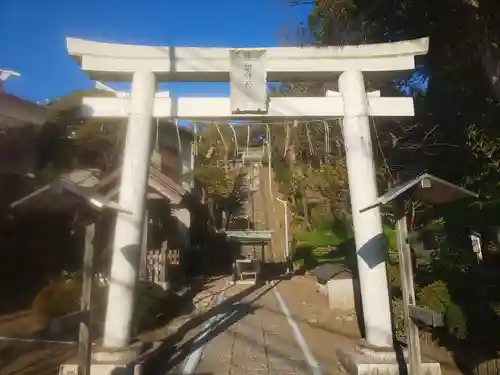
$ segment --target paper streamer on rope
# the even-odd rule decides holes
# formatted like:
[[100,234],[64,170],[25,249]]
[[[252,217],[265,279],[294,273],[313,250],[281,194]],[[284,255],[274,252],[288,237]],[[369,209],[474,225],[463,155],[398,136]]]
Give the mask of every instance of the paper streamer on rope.
[[323,121],[324,129],[324,134],[325,148],[325,152],[328,156],[330,153],[330,147],[329,130],[329,126],[327,122],[325,121]]
[[[326,156],[332,153],[332,140],[338,148],[342,148],[342,141],[337,137],[332,137],[329,121],[337,120],[341,127],[343,117],[336,116],[331,118],[322,118],[306,120],[293,120],[293,128],[296,128],[300,125],[305,125],[309,151],[312,156],[316,151],[314,145],[312,133],[309,125],[324,127],[324,140],[325,144],[324,149]],[[265,125],[269,130],[272,125],[285,126],[285,136],[283,157],[286,157],[291,141],[292,135],[291,124],[286,121],[272,121],[266,122],[249,120],[235,123],[229,122],[225,122],[231,129],[235,142],[235,156],[241,151],[238,142],[238,136],[235,129],[235,125],[247,126],[246,153],[248,155],[251,141],[251,125]],[[215,125],[224,144],[224,146],[228,151],[228,146],[223,136],[218,123],[214,121],[201,121],[197,120],[190,123],[204,125]],[[199,155],[199,145],[202,139],[202,135],[196,136],[195,155]],[[212,150],[210,154],[214,151]]]
[[229,126],[233,133],[235,146],[235,155],[238,155],[238,144],[237,135],[233,125],[230,123],[228,123]]
[[306,130],[306,134],[308,142],[309,149],[310,155],[314,155],[314,149],[311,138],[310,130],[307,123],[305,125]]
[[228,152],[228,147],[225,141],[222,133],[218,124],[219,123],[215,123],[215,125],[220,137],[221,137],[222,142],[225,149],[226,155]]
[[286,156],[288,150],[289,144],[290,132],[288,122],[285,122],[285,142],[284,153],[283,157],[287,157]]
[[219,123],[215,123],[216,128],[221,138],[225,150],[224,154],[225,154],[224,160],[225,158],[224,168],[227,173],[228,170],[228,165],[227,161],[228,153],[228,147],[226,143],[222,133],[218,124]]
[[192,151],[194,156],[197,156],[198,154],[198,139],[196,122],[192,122],[191,125],[193,133]]
[[[294,120],[298,123],[303,124],[311,124],[321,125],[325,121],[331,121],[338,120],[344,118],[343,116],[335,116],[337,117],[319,118],[314,119]],[[271,126],[281,124],[283,124],[283,120],[278,120],[265,122],[248,119],[249,120],[240,120],[240,125],[258,125],[258,124],[262,125],[267,124]],[[190,120],[190,122],[195,122],[201,125],[212,125],[217,121],[211,120],[205,120],[207,121],[199,120]],[[218,120],[219,124],[220,123],[225,121]],[[228,122],[229,124],[229,119]],[[236,120],[231,120],[234,121]]]
[[246,151],[247,156],[249,151],[250,135],[250,123],[248,123],[247,126],[247,134]]
[[267,155],[268,157],[268,184],[269,190],[270,200],[272,203],[271,205],[274,213],[274,198],[272,190],[272,156],[271,151],[272,153],[270,141],[271,141],[271,132],[270,128],[268,124],[265,124],[266,130]]
[[178,151],[180,155],[182,152],[182,144],[181,140],[179,127],[177,118],[175,121],[175,123],[176,129],[178,141]]

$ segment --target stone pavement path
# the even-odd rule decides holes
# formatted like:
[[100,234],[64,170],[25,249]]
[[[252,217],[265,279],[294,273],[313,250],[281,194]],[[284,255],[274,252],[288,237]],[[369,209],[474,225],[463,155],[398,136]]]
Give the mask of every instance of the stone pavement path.
[[[355,315],[336,312],[329,309],[326,298],[315,291],[315,283],[310,277],[296,276],[289,280],[260,286],[228,285],[228,279],[216,281],[199,296],[200,302],[210,300],[219,302],[216,307],[209,303],[198,316],[189,318],[177,326],[171,326],[171,333],[182,337],[175,346],[174,351],[166,354],[164,358],[171,358],[166,370],[149,372],[155,375],[165,374],[174,375],[248,375],[252,374],[291,375],[305,374],[318,375],[336,375],[345,374],[338,362],[336,355],[337,349],[350,347],[357,343],[360,337]],[[457,369],[444,363],[443,375],[457,375]],[[221,290],[224,290],[224,301],[219,296]]]
[[[269,311],[268,307],[279,312],[280,310],[272,290],[272,285],[266,285],[259,288],[241,300],[231,305],[226,314],[215,326],[224,330],[205,347],[201,361],[195,374],[235,374],[239,375],[268,373],[275,374],[308,374],[308,367],[300,348],[295,341],[290,327],[282,314]],[[229,296],[234,295],[248,287],[237,285],[227,291]]]
[[[252,374],[293,375],[309,374],[314,375],[335,375],[343,373],[335,362],[317,363],[313,348],[317,346],[304,339],[300,322],[286,306],[285,298],[279,293],[280,285],[267,284],[262,286],[234,285],[227,288],[224,293],[224,302],[219,303],[220,311],[212,320],[209,328],[206,323],[193,340],[193,348],[182,364],[173,370],[172,374],[219,375],[248,375]],[[322,344],[328,346],[329,342]]]

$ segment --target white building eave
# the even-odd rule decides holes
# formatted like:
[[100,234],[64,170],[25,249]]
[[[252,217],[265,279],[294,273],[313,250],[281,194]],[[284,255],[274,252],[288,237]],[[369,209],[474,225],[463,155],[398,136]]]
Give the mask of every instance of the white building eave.
[[47,114],[47,109],[44,107],[37,104],[10,94],[0,91],[0,123],[2,118],[10,119],[24,123],[38,125],[42,125],[46,122]]

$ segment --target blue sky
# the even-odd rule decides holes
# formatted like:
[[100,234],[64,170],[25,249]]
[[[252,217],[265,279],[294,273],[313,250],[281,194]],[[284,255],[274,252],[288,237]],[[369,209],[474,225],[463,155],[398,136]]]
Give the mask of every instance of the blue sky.
[[[285,0],[190,0],[186,1],[172,0],[45,0],[0,0],[0,67],[12,69],[21,73],[21,77],[10,78],[5,85],[5,90],[21,97],[35,101],[56,97],[74,90],[92,87],[91,82],[68,55],[65,46],[65,37],[70,36],[101,41],[159,45],[187,46],[263,47],[284,44],[286,34],[292,35],[298,24],[306,18],[307,9],[303,7],[290,7]],[[175,95],[193,95],[208,96],[227,95],[229,86],[222,84],[177,83],[162,85],[160,89],[171,89]],[[125,88],[120,85],[111,84],[112,87]]]

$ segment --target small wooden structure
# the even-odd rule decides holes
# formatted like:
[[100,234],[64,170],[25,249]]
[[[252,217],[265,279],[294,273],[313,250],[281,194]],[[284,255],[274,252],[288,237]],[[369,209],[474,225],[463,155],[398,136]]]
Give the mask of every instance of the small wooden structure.
[[[236,241],[243,245],[254,245],[253,251],[245,254],[237,254],[233,262],[233,282],[238,283],[256,283],[259,279],[261,275],[261,266],[265,259],[265,245],[269,243],[271,239],[272,231],[252,230],[229,230],[223,232],[230,241]],[[261,252],[260,257],[257,256],[255,245],[261,246]]]
[[409,357],[409,374],[422,374],[422,363],[418,325],[437,327],[444,325],[442,315],[430,310],[416,306],[412,259],[409,241],[406,208],[406,203],[412,199],[417,199],[423,202],[434,205],[447,203],[468,197],[478,198],[477,194],[429,174],[425,173],[411,180],[394,187],[381,196],[371,205],[362,210],[362,212],[381,205],[392,203],[395,216],[399,261],[403,299],[404,320],[407,330]]
[[80,187],[69,180],[57,179],[51,183],[11,204],[11,209],[17,210],[29,207],[42,207],[47,210],[73,210],[80,215],[80,224],[85,225],[85,244],[83,262],[83,275],[80,310],[79,317],[80,321],[78,350],[79,364],[78,369],[80,375],[90,375],[91,359],[92,336],[90,331],[91,313],[92,285],[94,277],[94,244],[96,232],[95,222],[100,219],[95,214],[105,210],[113,212],[128,212],[115,203],[95,193]]
[[331,263],[324,263],[315,268],[311,273],[315,276],[319,284],[324,285],[330,280],[334,278],[344,279],[345,278],[352,278],[352,272],[346,268],[340,265]]
[[313,269],[312,273],[316,278],[316,287],[318,292],[328,298],[329,306],[331,310],[342,311],[348,312],[349,315],[356,309],[356,305],[361,302],[356,298],[359,294],[359,284],[356,277],[352,273],[350,270],[339,264],[331,263],[325,263]]
[[[153,282],[167,290],[170,279],[178,279],[182,277],[182,271],[185,248],[188,242],[189,228],[182,228],[181,218],[177,216],[180,211],[185,209],[184,198],[187,192],[182,186],[153,166],[151,166],[148,179],[147,208],[145,214],[141,260],[140,279]],[[118,197],[120,169],[116,169],[95,186],[94,190],[103,194],[108,199],[114,200]]]

